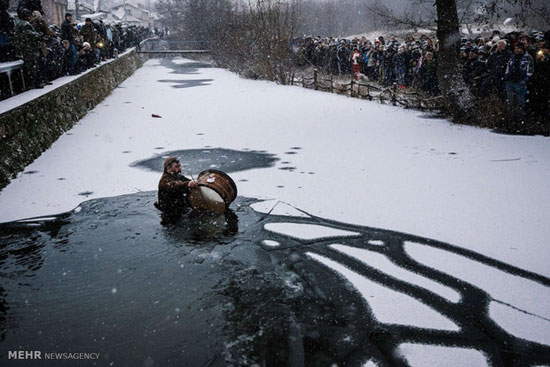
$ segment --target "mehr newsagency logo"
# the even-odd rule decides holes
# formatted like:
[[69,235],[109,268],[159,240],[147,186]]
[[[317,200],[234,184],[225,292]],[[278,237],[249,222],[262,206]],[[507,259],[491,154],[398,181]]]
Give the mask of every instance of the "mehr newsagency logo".
[[99,359],[100,353],[74,352],[53,352],[31,351],[24,351],[21,350],[17,351],[8,351],[8,360],[95,360]]

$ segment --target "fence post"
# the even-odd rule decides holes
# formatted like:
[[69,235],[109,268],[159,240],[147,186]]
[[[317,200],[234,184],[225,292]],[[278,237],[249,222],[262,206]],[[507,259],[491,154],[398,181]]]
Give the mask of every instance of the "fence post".
[[314,85],[314,89],[317,90],[318,88],[317,82],[318,80],[318,70],[315,68],[314,67],[313,73]]
[[354,80],[352,77],[350,84],[350,97],[353,97],[353,92]]
[[393,83],[392,90],[392,103],[395,107],[397,105],[396,100],[397,102],[396,94],[396,90],[397,84],[395,83]]
[[331,93],[334,93],[333,80],[333,75],[331,71],[330,79],[330,83]]

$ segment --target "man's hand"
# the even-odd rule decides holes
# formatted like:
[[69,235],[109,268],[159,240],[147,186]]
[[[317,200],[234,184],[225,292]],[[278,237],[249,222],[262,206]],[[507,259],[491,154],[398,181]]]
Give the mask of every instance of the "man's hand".
[[199,186],[196,181],[190,181],[188,184],[189,187],[192,188],[199,187]]

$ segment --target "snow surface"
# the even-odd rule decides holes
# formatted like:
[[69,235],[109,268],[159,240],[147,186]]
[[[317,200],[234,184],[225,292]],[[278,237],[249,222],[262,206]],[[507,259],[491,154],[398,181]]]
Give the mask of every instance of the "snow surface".
[[504,308],[497,303],[491,302],[489,316],[507,331],[519,337],[550,345],[550,288],[533,281],[512,275],[492,267],[467,258],[425,245],[411,242],[405,242],[405,251],[416,261],[465,281],[485,291],[496,301],[503,302],[520,310],[509,307]]
[[520,338],[548,345],[550,345],[550,320],[545,319],[521,312],[509,306],[493,301],[489,305],[489,316],[502,328],[507,332]]
[[365,362],[362,367],[378,367],[378,363],[377,365],[374,361],[370,360],[366,362]]
[[310,216],[302,212],[286,203],[284,203],[276,199],[257,202],[250,206],[257,212],[264,214],[287,216],[300,217],[309,218]]
[[383,246],[385,245],[383,241],[379,240],[368,240],[368,244],[376,246]]
[[280,243],[276,241],[272,240],[264,240],[263,239],[262,244],[269,247],[276,247],[280,246]]
[[460,294],[453,289],[442,284],[403,268],[393,263],[384,255],[364,249],[338,244],[328,246],[334,249],[358,260],[372,267],[393,277],[429,290],[434,293],[445,298],[451,302],[455,303],[459,302],[461,298]]
[[318,225],[294,223],[268,223],[263,226],[268,231],[289,236],[297,239],[310,240],[319,240],[324,238],[337,237],[350,237],[359,236],[360,234],[356,232],[347,231],[329,227]]
[[432,345],[409,343],[402,343],[398,348],[399,353],[404,356],[411,367],[445,366],[446,367],[484,367],[489,365],[484,354],[477,350],[461,348],[455,348]]
[[337,273],[352,284],[364,298],[366,302],[371,309],[376,319],[380,322],[390,324],[397,324],[423,328],[453,331],[458,331],[459,327],[452,321],[435,310],[428,306],[409,296],[378,284],[349,269],[343,265],[324,256],[307,251],[307,255],[326,266]]

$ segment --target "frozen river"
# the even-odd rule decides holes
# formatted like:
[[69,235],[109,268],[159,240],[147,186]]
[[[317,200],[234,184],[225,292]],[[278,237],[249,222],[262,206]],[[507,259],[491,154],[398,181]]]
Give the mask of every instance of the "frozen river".
[[[222,354],[189,360],[201,350],[171,345],[157,353],[138,354],[134,362],[152,363],[228,361],[245,348],[249,336],[252,350],[273,348],[283,350],[289,364],[300,365],[300,360],[316,358],[315,351],[331,344],[330,352],[317,355],[322,361],[373,366],[396,365],[404,361],[413,366],[481,366],[504,363],[549,364],[550,326],[550,269],[548,213],[550,209],[550,138],[499,135],[486,130],[462,126],[391,106],[266,82],[245,80],[227,71],[183,59],[150,60],[77,124],[0,193],[0,221],[59,214],[79,207],[77,211],[50,221],[60,225],[61,234],[43,230],[48,222],[32,221],[38,229],[19,224],[1,236],[2,243],[12,246],[6,254],[4,273],[12,276],[23,265],[33,286],[70,282],[49,295],[42,291],[26,293],[24,285],[7,282],[4,300],[15,312],[9,316],[31,330],[37,319],[21,311],[29,297],[46,306],[38,311],[51,312],[47,305],[57,305],[61,293],[78,288],[89,301],[67,300],[74,317],[90,313],[90,339],[78,334],[76,348],[98,349],[116,362],[132,349],[146,349],[156,330],[164,331],[160,340],[171,340],[181,332],[193,332]],[[166,243],[193,241],[193,233],[166,233],[151,204],[160,174],[161,157],[174,152],[182,157],[183,173],[195,175],[212,166],[229,172],[237,184],[240,198],[233,207],[239,223],[236,230],[214,228],[221,237],[207,238],[208,244],[199,249],[166,248]],[[301,313],[309,303],[319,306],[312,312],[329,321],[316,323],[302,313],[273,333],[305,340],[300,346],[281,347],[254,335],[254,317],[240,330],[230,321],[239,316],[239,307],[252,307],[257,300],[249,295],[237,303],[230,301],[252,284],[274,285],[264,298],[281,294],[278,281],[288,285],[285,300],[294,299],[291,290],[305,294]],[[205,289],[215,288],[226,275],[242,271],[249,284],[225,283],[215,298],[190,288],[189,314],[195,317],[187,329],[177,325],[186,308],[178,306],[175,288],[184,289],[189,283],[165,286],[172,273],[160,270],[165,262],[171,271],[189,265],[185,278]],[[116,281],[146,293],[161,290],[144,310],[162,313],[167,319],[142,317],[147,325],[145,332],[121,317],[128,305],[130,318],[141,314],[131,300],[144,304],[150,299],[124,290]],[[43,266],[33,270],[33,262],[12,257],[34,237],[39,247],[23,254],[44,254]],[[10,326],[1,351],[30,338],[22,329]],[[349,310],[343,301],[318,302],[337,288],[358,306]],[[120,322],[122,335],[145,335],[129,345],[121,345],[112,325]],[[152,281],[127,269],[139,268],[138,255],[152,259],[140,269],[155,274]],[[190,300],[207,301],[208,315],[202,319]],[[38,331],[51,331],[50,340],[70,341],[66,334],[56,335],[51,324]],[[203,336],[200,326],[212,319],[214,337]],[[254,267],[277,276],[256,279],[249,271]],[[298,310],[285,307],[271,318],[281,320]],[[109,310],[107,319],[93,315],[97,305]],[[224,265],[223,270],[209,275],[206,266]],[[114,341],[94,343],[103,331]],[[99,248],[121,263],[102,260]],[[77,256],[86,272],[72,268]],[[34,344],[47,349],[52,345],[42,339]],[[73,244],[67,252],[59,251],[59,245]],[[227,266],[226,258],[246,264]],[[103,278],[98,270],[104,268],[113,273]],[[100,269],[88,264],[98,256]],[[223,332],[224,325],[232,325],[232,335]],[[219,241],[236,247],[215,248]],[[98,295],[105,298],[95,304],[91,299]],[[271,269],[267,264],[277,263],[283,268]],[[315,283],[326,284],[316,293]],[[136,242],[151,249],[134,248]],[[366,324],[373,332],[360,330]],[[322,337],[312,337],[318,329]]]

